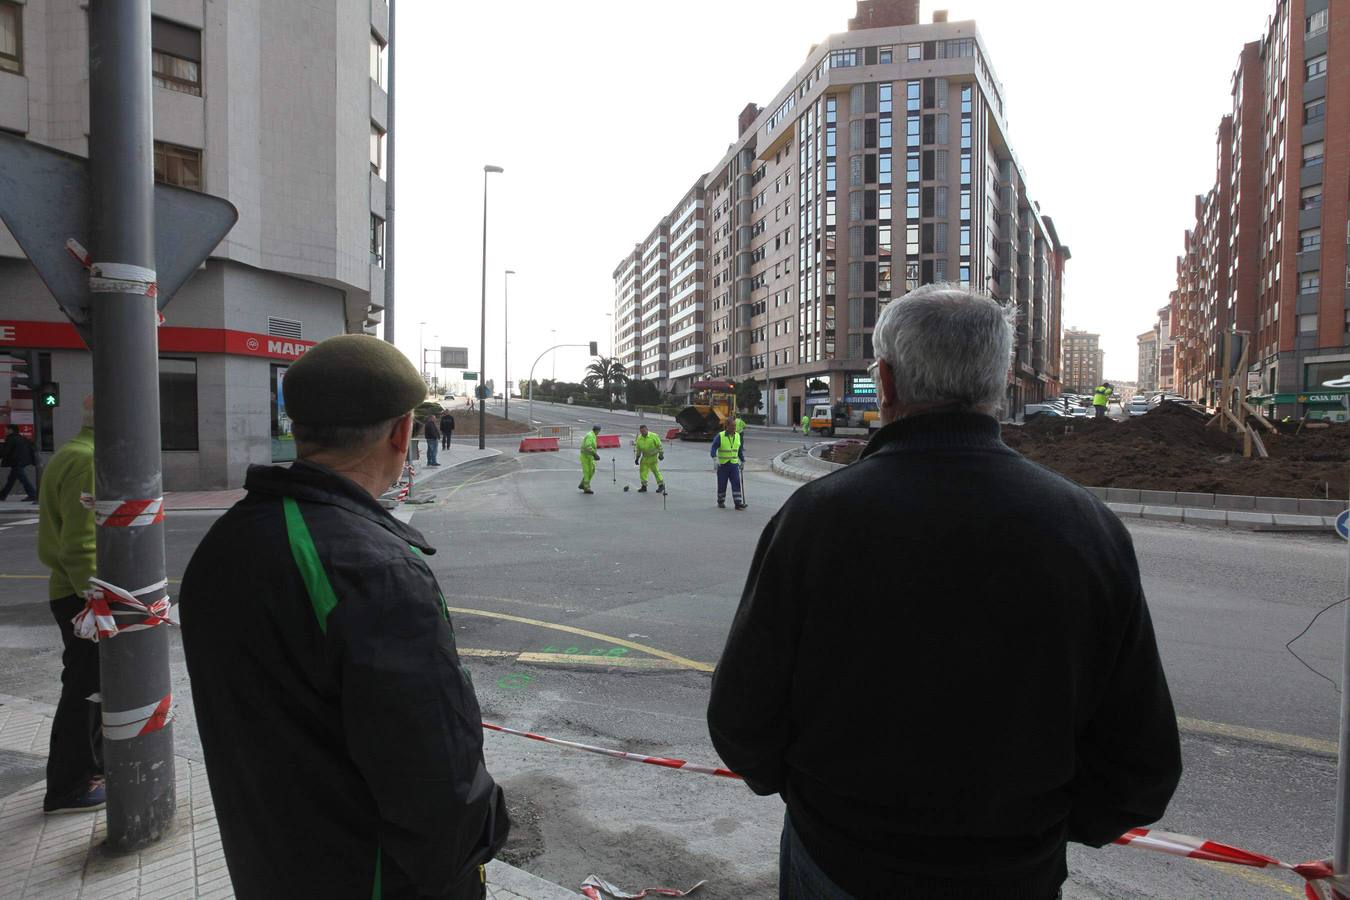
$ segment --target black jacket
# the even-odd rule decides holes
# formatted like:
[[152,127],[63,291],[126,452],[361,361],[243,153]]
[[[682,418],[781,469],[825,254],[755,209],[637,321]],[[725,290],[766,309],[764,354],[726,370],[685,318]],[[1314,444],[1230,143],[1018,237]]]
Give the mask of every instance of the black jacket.
[[1089,492],[1023,458],[1001,442],[998,422],[986,415],[939,413],[905,419],[880,430],[858,463],[800,488],[764,529],[713,685],[707,720],[721,758],[760,794],[781,793],[808,853],[836,883],[857,897],[1049,898],[1065,877],[1065,839],[1098,846],[1163,815],[1181,773],[1178,731],[1129,535],[1116,517]]
[[440,418],[440,427],[442,432],[452,432],[455,428],[455,421],[453,416],[448,414]]
[[33,444],[20,434],[12,433],[6,435],[2,445],[0,445],[0,466],[7,468],[17,468],[30,467],[36,464]]
[[434,418],[428,417],[425,422],[423,434],[426,439],[431,441],[440,440],[441,434]]
[[[484,766],[479,709],[468,672],[461,666],[445,601],[423,555],[434,552],[418,532],[390,516],[356,484],[322,467],[298,461],[289,468],[254,466],[246,477],[247,496],[215,524],[194,553],[180,589],[182,632],[195,709],[223,844],[235,892],[241,898],[306,897],[369,899],[378,874],[384,898],[477,897],[481,891],[477,869],[504,843],[509,825],[503,796]],[[282,498],[294,498],[337,603],[328,613],[310,596],[289,537]]]

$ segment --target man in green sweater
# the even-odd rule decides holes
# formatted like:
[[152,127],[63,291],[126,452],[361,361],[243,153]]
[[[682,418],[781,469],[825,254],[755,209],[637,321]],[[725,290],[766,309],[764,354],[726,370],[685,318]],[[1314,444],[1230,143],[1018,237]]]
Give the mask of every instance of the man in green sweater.
[[82,430],[55,453],[43,472],[39,492],[38,558],[50,570],[49,591],[52,613],[60,629],[63,643],[62,689],[51,732],[44,811],[50,814],[95,811],[105,807],[102,755],[101,709],[96,697],[100,690],[98,644],[74,635],[72,620],[86,605],[82,595],[96,569],[93,499],[95,487],[94,461],[93,396],[85,398]]

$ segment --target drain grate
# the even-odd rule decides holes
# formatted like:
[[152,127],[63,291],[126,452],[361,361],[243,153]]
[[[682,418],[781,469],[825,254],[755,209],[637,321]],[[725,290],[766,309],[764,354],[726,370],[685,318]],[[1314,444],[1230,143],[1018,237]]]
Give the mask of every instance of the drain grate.
[[46,757],[39,755],[10,750],[0,749],[0,799],[43,781],[45,777]]

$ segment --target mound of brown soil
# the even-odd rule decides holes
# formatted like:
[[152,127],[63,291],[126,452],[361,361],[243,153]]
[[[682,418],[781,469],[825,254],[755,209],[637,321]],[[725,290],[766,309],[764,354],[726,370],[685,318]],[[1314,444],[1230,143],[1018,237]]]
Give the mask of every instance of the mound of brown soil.
[[1038,417],[1025,425],[1003,427],[1004,442],[1031,459],[1084,485],[1156,490],[1313,498],[1347,498],[1350,477],[1350,425],[1335,425],[1319,429],[1305,428],[1300,434],[1260,432],[1271,458],[1243,458],[1241,436],[1205,425],[1209,417],[1181,405],[1166,403],[1146,414],[1121,421]]
[[[487,412],[484,432],[486,436],[519,434],[531,430],[522,423],[505,419]],[[478,436],[479,416],[478,410],[470,411],[463,408],[451,410],[456,422],[454,433],[456,437],[468,435]]]

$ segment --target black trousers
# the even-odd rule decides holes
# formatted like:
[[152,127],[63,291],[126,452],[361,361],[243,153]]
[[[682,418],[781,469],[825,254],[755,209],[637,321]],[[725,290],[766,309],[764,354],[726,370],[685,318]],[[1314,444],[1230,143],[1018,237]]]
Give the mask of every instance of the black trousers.
[[100,692],[100,677],[98,644],[75,636],[71,620],[84,606],[84,599],[74,594],[51,601],[52,613],[60,629],[64,647],[62,658],[62,691],[52,726],[47,773],[46,805],[58,804],[86,787],[92,777],[103,773],[102,750],[101,704],[88,701],[90,695]]

